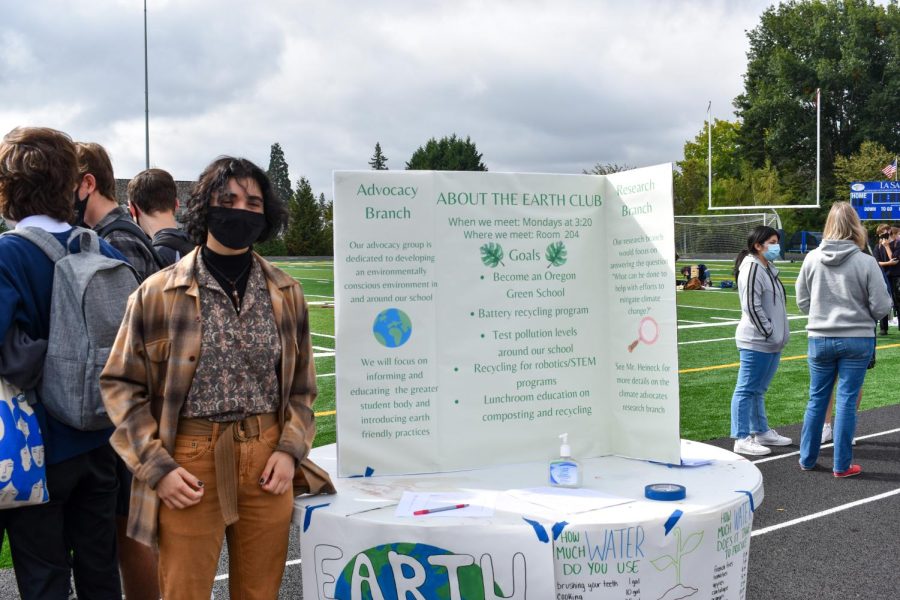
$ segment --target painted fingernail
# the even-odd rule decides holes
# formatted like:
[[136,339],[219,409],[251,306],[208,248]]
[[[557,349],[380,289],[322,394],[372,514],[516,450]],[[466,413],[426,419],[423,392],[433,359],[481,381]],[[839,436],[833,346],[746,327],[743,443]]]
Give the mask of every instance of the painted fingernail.
[[204,484],[202,481],[197,481],[197,486],[201,488],[205,485]]
[[260,478],[259,480],[259,484],[262,485],[266,484],[265,483],[265,479],[264,478]]

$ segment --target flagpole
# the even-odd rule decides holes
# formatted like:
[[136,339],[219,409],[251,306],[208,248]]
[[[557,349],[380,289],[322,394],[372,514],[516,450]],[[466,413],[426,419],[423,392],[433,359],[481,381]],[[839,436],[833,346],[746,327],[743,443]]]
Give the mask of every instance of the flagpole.
[[711,99],[708,103],[707,116],[708,140],[708,207],[712,209],[712,154],[711,131]]
[[817,145],[816,152],[816,205],[820,207],[820,162],[821,146],[820,142],[821,126],[821,89],[817,87],[816,98],[817,117],[816,126],[816,141]]

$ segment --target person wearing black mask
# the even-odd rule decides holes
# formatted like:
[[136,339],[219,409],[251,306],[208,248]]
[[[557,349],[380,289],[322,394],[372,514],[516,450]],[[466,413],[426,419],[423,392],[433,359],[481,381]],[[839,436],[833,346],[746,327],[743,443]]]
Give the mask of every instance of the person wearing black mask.
[[186,233],[201,245],[173,266],[150,277],[130,299],[123,323],[100,381],[105,404],[116,429],[110,443],[134,472],[133,499],[127,534],[149,546],[158,542],[161,593],[167,599],[210,597],[224,536],[228,538],[231,597],[277,598],[284,566],[293,505],[292,482],[306,482],[294,491],[335,491],[326,474],[306,459],[316,433],[312,405],[317,393],[307,305],[298,282],[251,251],[254,243],[271,238],[284,228],[287,214],[264,172],[248,160],[224,157],[213,162],[199,177],[183,219]]
[[[900,243],[892,239],[892,226],[885,224],[880,224],[876,230],[876,234],[878,238],[878,244],[874,251],[874,255],[883,273],[892,297],[894,314],[898,314],[900,307]],[[880,333],[885,336],[888,332],[889,315],[880,320]]]

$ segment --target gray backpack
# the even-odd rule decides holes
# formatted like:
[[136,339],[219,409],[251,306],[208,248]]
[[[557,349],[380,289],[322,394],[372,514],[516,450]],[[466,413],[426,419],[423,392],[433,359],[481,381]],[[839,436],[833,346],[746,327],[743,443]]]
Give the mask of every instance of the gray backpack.
[[[55,264],[51,303],[49,339],[42,380],[37,390],[44,406],[54,418],[74,428],[86,431],[103,429],[112,426],[103,404],[99,386],[99,376],[108,358],[118,332],[129,296],[137,287],[138,279],[135,271],[128,263],[102,255],[96,233],[83,228],[74,228],[64,248],[53,235],[39,228],[28,227],[8,232],[28,240],[40,248]],[[81,251],[70,253],[73,241],[78,238]]]

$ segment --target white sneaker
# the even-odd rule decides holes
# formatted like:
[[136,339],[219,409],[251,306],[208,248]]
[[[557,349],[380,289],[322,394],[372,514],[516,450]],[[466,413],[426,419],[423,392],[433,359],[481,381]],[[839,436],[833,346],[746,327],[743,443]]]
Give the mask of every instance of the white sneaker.
[[821,442],[826,443],[832,441],[833,437],[833,433],[831,424],[829,422],[825,422],[822,431]]
[[770,454],[771,450],[760,444],[752,436],[748,436],[745,438],[735,440],[734,449],[734,453],[749,455],[760,456]]
[[759,444],[770,446],[783,446],[790,445],[792,442],[791,438],[779,435],[774,429],[770,429],[762,434],[756,434],[755,441]]

